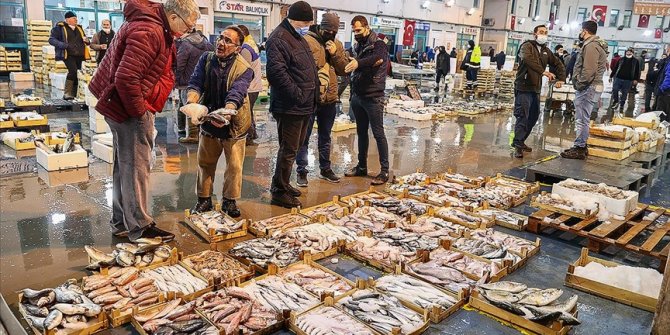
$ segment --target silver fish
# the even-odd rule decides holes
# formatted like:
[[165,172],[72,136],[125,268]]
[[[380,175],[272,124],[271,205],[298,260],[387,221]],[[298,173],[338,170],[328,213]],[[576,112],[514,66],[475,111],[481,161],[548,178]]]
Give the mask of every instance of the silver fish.
[[100,250],[95,248],[91,246],[85,245],[85,250],[93,262],[98,262],[109,263],[113,261],[114,261],[114,257],[111,255],[105,253]]
[[83,302],[81,295],[75,292],[68,290],[63,287],[58,287],[54,289],[54,290],[56,301],[56,302],[63,303],[79,303]]
[[54,291],[53,290],[53,289],[48,288],[40,290],[35,290],[28,288],[26,288],[18,292],[23,293],[23,297],[27,299],[31,299],[40,297],[45,296]]
[[139,248],[136,244],[130,243],[117,243],[116,246],[117,250],[124,250],[129,252],[135,254]]
[[45,319],[43,323],[44,327],[46,330],[50,330],[55,328],[59,325],[61,324],[63,317],[63,313],[57,309],[53,309]]
[[120,250],[117,256],[116,257],[116,261],[120,266],[125,267],[129,267],[135,264],[135,255],[132,253],[128,251],[124,250]]
[[524,304],[538,306],[544,306],[549,304],[555,301],[562,295],[563,291],[559,289],[551,288],[549,289],[541,290],[527,295],[519,301],[520,304]]
[[29,324],[41,331],[45,330],[44,326],[44,322],[47,318],[42,318],[29,315],[26,315],[25,317]]
[[527,285],[520,283],[509,281],[500,281],[495,283],[483,284],[479,285],[479,287],[488,290],[492,290],[505,291],[513,293],[519,293],[527,289]]
[[29,314],[33,316],[40,317],[46,317],[49,313],[49,312],[48,308],[44,307],[37,307],[33,305],[29,304],[21,304],[21,305],[25,311]]

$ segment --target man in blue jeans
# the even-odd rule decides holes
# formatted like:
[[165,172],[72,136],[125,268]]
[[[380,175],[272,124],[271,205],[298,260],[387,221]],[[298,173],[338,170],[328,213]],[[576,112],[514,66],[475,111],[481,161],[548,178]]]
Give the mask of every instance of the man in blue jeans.
[[348,177],[359,176],[367,176],[367,155],[369,144],[368,129],[371,128],[376,141],[380,160],[381,172],[371,180],[371,185],[381,185],[386,183],[389,178],[388,146],[383,124],[384,96],[384,91],[389,59],[387,46],[371,29],[366,18],[360,15],[353,18],[351,23],[356,42],[353,48],[354,59],[344,68],[347,73],[354,71],[351,80],[351,104],[356,120],[358,140],[358,164],[344,175]]
[[[521,46],[519,52],[519,64],[515,82],[515,101],[514,114],[516,121],[514,132],[514,138],[512,144],[515,150],[514,157],[522,158],[524,153],[533,151],[525,142],[538,120],[540,111],[540,95],[542,84],[542,77],[546,76],[550,81],[558,77],[555,87],[560,88],[565,80],[565,69],[563,63],[546,45],[548,38],[548,30],[546,26],[540,25],[534,28],[535,39],[524,42]],[[554,73],[546,70],[548,64]]]
[[613,80],[612,97],[611,108],[614,110],[619,109],[619,113],[623,113],[625,103],[629,92],[639,81],[641,72],[639,62],[638,60],[634,58],[634,49],[629,47],[625,53],[625,57],[620,59],[612,70],[610,77],[610,84]]
[[581,53],[577,57],[573,74],[573,83],[576,91],[574,104],[575,106],[575,127],[576,139],[573,147],[562,152],[561,157],[569,159],[585,159],[588,154],[587,147],[587,142],[589,135],[589,126],[591,113],[600,99],[603,89],[603,76],[605,72],[607,63],[607,42],[596,36],[597,30],[597,23],[593,21],[586,21],[582,23],[582,29],[579,36],[580,41],[584,41]]

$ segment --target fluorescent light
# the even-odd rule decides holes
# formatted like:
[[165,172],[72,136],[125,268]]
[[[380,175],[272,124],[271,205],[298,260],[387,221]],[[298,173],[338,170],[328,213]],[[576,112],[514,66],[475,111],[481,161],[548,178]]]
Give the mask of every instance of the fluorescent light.
[[651,30],[645,30],[643,34],[645,35],[643,36],[649,36],[654,32]]
[[426,0],[426,2],[425,0],[421,6],[422,8],[427,9],[430,5],[430,1]]

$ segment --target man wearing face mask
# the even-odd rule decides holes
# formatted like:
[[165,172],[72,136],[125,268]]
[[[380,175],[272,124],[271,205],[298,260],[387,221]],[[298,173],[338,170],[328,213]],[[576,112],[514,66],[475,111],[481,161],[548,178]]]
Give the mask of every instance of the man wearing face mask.
[[641,72],[639,62],[634,57],[634,52],[632,48],[628,48],[625,53],[625,57],[620,59],[616,64],[616,67],[612,69],[609,80],[613,84],[612,91],[612,99],[610,107],[614,110],[619,109],[619,113],[623,113],[625,103],[629,92],[634,85],[637,85]]
[[[542,78],[546,77],[551,81],[557,80],[553,86],[560,89],[565,80],[565,69],[561,60],[546,46],[548,38],[548,30],[546,26],[540,25],[534,28],[535,39],[524,42],[519,49],[519,63],[515,83],[515,101],[514,114],[516,121],[512,145],[515,151],[513,157],[522,158],[524,153],[533,151],[525,142],[538,120],[540,111],[540,94],[542,86]],[[548,64],[550,71],[546,70]]]
[[345,68],[346,73],[352,72],[351,104],[356,120],[358,143],[358,164],[344,175],[348,177],[361,176],[367,176],[367,158],[369,143],[368,131],[370,127],[377,144],[381,169],[379,174],[371,181],[371,185],[381,185],[386,183],[389,178],[388,146],[383,124],[384,94],[389,58],[387,46],[371,29],[366,18],[360,15],[354,17],[351,22],[356,42],[353,47],[353,59]]
[[316,112],[311,118],[307,128],[307,135],[298,152],[297,159],[297,185],[301,187],[307,187],[308,183],[307,176],[307,169],[308,159],[307,155],[309,140],[315,120],[318,125],[318,150],[320,174],[320,178],[332,183],[339,183],[340,178],[332,171],[330,157],[331,149],[331,133],[337,112],[335,104],[338,100],[338,88],[337,77],[346,75],[345,68],[349,61],[345,55],[342,43],[336,37],[339,27],[339,16],[331,11],[323,15],[321,23],[310,27],[310,31],[305,37],[310,47],[318,70],[320,83],[319,96]]
[[304,36],[308,33],[313,17],[313,10],[307,2],[299,1],[291,5],[288,12],[288,16],[271,34],[266,42],[267,54],[267,78],[271,87],[270,102],[269,110],[277,122],[279,146],[275,170],[271,186],[272,204],[288,208],[302,206],[297,198],[302,193],[290,184],[292,169],[299,148],[305,141],[310,120],[315,111],[319,96],[318,89],[320,85],[317,73],[317,68],[310,47]]
[[50,34],[49,43],[55,47],[56,55],[55,57],[56,61],[63,61],[68,69],[64,90],[63,100],[70,100],[77,96],[78,89],[78,82],[77,71],[81,69],[82,63],[85,59],[90,59],[90,54],[88,48],[89,41],[85,34],[81,25],[77,25],[78,21],[75,12],[69,11],[64,14],[65,20],[57,23],[52,29]]
[[156,227],[147,205],[151,160],[154,143],[154,127],[155,113],[161,112],[175,84],[175,77],[172,65],[175,60],[174,38],[179,37],[193,28],[200,15],[200,10],[194,0],[168,0],[163,4],[140,0],[128,0],[124,8],[125,23],[121,26],[89,85],[90,92],[98,99],[96,110],[104,115],[113,135],[114,160],[113,179],[113,205],[111,225],[114,236],[128,236],[132,242],[140,238],[158,237],[165,241],[174,240],[174,235]]
[[96,61],[98,64],[102,61],[109,46],[114,36],[115,32],[111,28],[111,21],[108,19],[104,19],[102,22],[102,30],[95,34],[92,39],[90,47],[96,51]]
[[573,84],[576,91],[574,103],[575,107],[575,127],[576,139],[572,148],[566,150],[561,153],[561,157],[571,159],[585,159],[588,154],[587,147],[587,142],[589,135],[589,126],[591,114],[599,100],[603,90],[603,76],[606,70],[607,64],[607,42],[596,36],[597,28],[597,23],[593,21],[586,21],[582,23],[582,30],[579,35],[579,40],[584,42],[581,52],[577,57],[573,74]]
[[[241,213],[235,201],[241,197],[243,163],[245,154],[245,144],[248,130],[251,124],[250,103],[247,92],[254,75],[251,65],[239,53],[244,42],[244,33],[236,26],[230,26],[225,28],[217,39],[215,52],[205,52],[200,58],[190,79],[187,91],[187,105],[179,110],[188,115],[194,124],[200,124],[201,130],[198,149],[198,168],[196,192],[199,200],[192,210],[193,213],[211,211],[213,207],[211,199],[213,183],[219,158],[224,152],[226,163],[226,169],[224,173],[223,198],[221,209],[233,218],[239,217]],[[212,116],[220,113],[221,117],[216,118]],[[205,115],[215,113],[207,119]]]
[[445,46],[440,46],[438,50],[439,50],[436,61],[436,83],[435,92],[439,92],[439,85],[442,78],[444,78],[445,84],[445,95],[448,89],[448,85],[446,77],[450,72],[450,55],[446,51]]

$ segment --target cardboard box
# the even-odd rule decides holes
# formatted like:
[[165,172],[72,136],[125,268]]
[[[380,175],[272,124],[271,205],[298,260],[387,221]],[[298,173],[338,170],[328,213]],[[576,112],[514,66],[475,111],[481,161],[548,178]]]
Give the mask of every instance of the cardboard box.
[[99,142],[100,141],[94,141],[92,145],[92,154],[96,157],[97,157],[106,162],[111,164],[114,162],[113,147],[108,146]]
[[50,154],[38,147],[36,149],[36,156],[38,164],[48,171],[56,171],[76,168],[87,167],[88,165],[88,159],[87,152],[79,145],[75,145],[75,151],[64,153],[54,153]]

